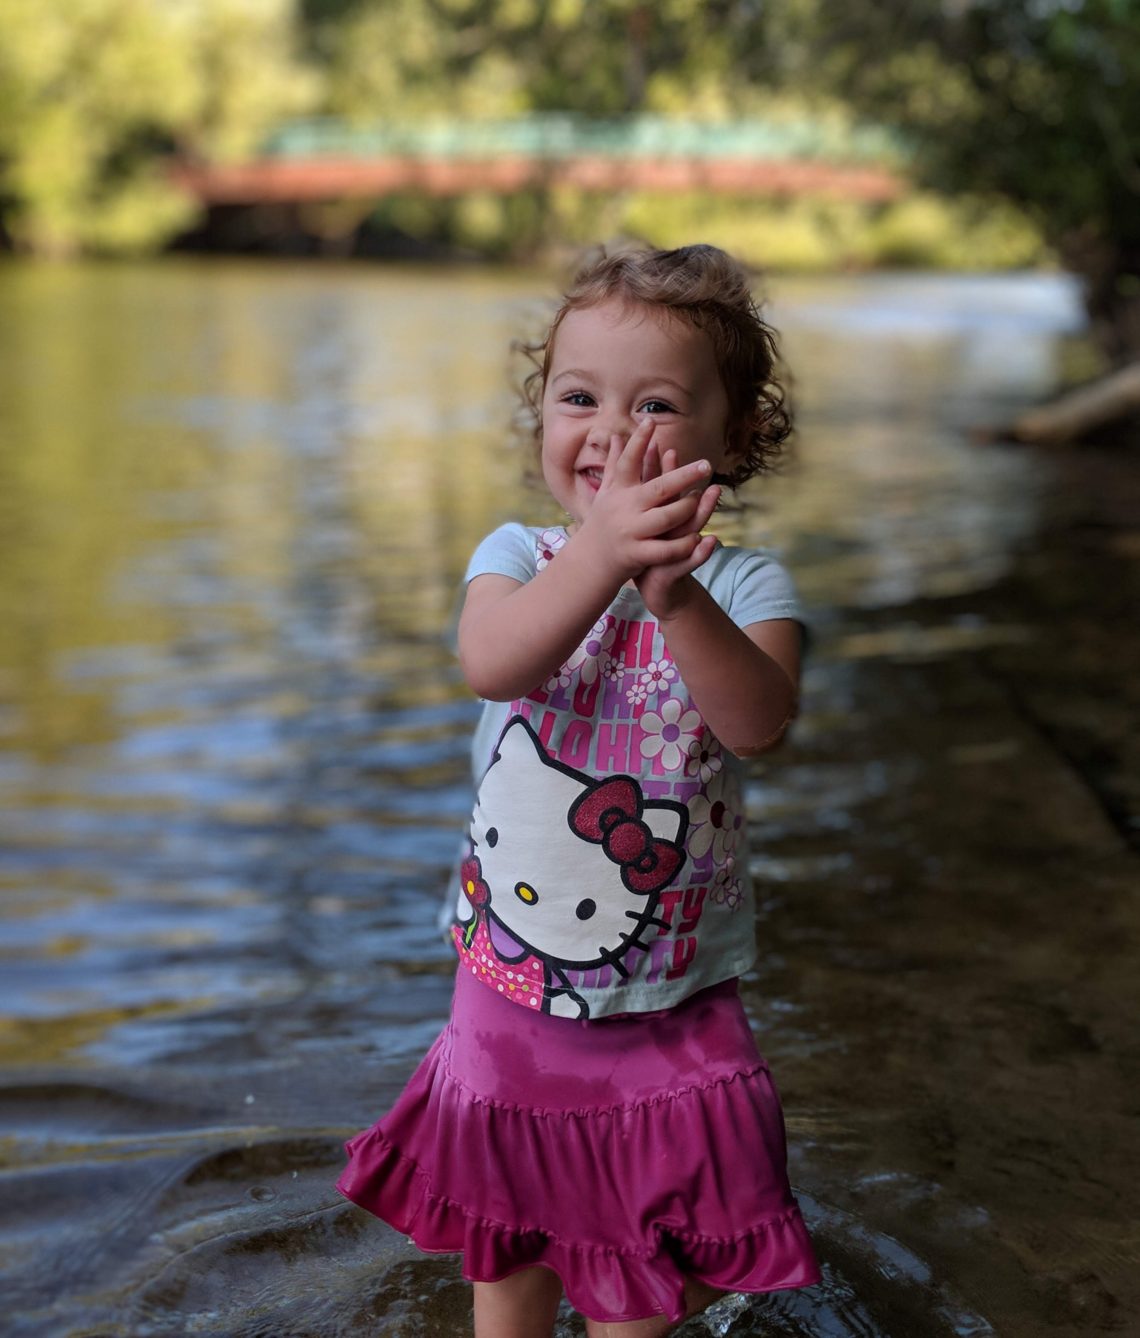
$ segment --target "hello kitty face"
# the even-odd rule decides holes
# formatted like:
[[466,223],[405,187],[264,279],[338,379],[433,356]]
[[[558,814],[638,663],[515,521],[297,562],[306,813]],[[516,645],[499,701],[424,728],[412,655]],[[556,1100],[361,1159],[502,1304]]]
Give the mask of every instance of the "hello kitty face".
[[662,889],[677,882],[683,862],[688,809],[674,802],[646,800],[633,777],[620,776],[598,781],[551,759],[525,718],[518,715],[509,721],[479,789],[470,834],[485,893],[482,902],[492,943],[501,959],[512,962],[533,954],[557,965],[586,970],[610,963],[622,970],[619,959],[632,947],[645,947],[639,935],[652,922]]

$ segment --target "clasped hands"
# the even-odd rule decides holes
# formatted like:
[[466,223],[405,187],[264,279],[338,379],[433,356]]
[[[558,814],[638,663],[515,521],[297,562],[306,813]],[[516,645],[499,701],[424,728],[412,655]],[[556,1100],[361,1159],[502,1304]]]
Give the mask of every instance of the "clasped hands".
[[626,441],[612,435],[599,489],[578,530],[579,542],[590,545],[621,583],[632,578],[648,610],[660,621],[668,621],[687,601],[693,590],[687,578],[713,554],[718,542],[713,535],[701,535],[721,496],[721,487],[707,483],[712,468],[706,459],[679,466],[675,449],[660,450],[653,439],[655,420],[644,418]]

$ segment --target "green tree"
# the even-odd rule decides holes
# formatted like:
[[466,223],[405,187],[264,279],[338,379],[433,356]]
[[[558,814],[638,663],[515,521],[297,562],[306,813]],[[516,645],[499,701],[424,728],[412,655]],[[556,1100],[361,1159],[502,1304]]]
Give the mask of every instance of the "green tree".
[[902,127],[917,145],[916,171],[929,182],[949,190],[987,191],[1027,208],[1067,264],[1087,280],[1089,309],[1112,356],[1119,361],[1140,355],[1140,0],[910,0],[905,4],[882,4],[875,0],[799,0],[782,14],[783,37],[797,67],[813,70],[812,85],[851,99],[862,114]]
[[766,7],[729,0],[531,0],[304,0],[302,7],[314,51],[327,66],[329,109],[356,117],[408,115],[499,115],[522,111],[570,111],[602,117],[647,110],[674,110],[682,101],[688,109],[721,115],[737,114],[768,72],[772,57],[766,38]]
[[165,4],[145,0],[0,0],[0,203],[6,228],[18,246],[38,254],[63,255],[80,250],[136,250],[160,243],[192,216],[195,206],[179,194],[163,173],[161,155],[173,146],[214,158],[241,155],[279,119],[310,106],[316,86],[294,57],[293,0],[173,0]]

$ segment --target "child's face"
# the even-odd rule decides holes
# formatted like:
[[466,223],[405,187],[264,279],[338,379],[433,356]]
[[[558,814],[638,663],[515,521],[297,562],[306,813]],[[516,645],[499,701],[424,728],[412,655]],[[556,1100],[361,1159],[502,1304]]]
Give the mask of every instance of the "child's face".
[[585,517],[597,492],[613,435],[625,442],[641,419],[652,417],[659,460],[669,448],[676,452],[678,466],[706,458],[716,474],[730,454],[728,401],[709,339],[699,330],[665,310],[613,299],[598,305],[568,312],[556,333],[542,404],[542,473],[554,497],[577,523]]

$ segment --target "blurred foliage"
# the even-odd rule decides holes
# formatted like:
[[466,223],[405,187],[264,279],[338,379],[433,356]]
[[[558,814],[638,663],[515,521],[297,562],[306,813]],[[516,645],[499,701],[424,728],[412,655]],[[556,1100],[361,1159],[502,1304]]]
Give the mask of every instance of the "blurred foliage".
[[[801,268],[832,264],[1015,265],[1039,260],[1043,248],[1026,218],[1091,282],[1095,301],[1110,316],[1136,286],[1140,232],[1136,146],[1140,141],[1140,0],[909,0],[904,6],[863,0],[657,0],[231,0],[0,0],[0,227],[14,245],[40,253],[137,250],[158,245],[187,224],[191,207],[164,182],[163,155],[231,161],[253,151],[271,129],[303,113],[339,116],[349,121],[466,122],[554,111],[612,118],[635,112],[709,120],[811,117],[840,125],[866,120],[897,126],[915,143],[922,191],[887,207],[817,199],[788,202],[630,195],[608,199],[554,189],[505,199],[479,193],[457,201],[390,199],[373,210],[373,223],[496,255],[532,253],[541,244],[624,230],[667,241],[700,231],[774,264]],[[310,212],[330,235],[352,228],[362,210]]]
[[1140,349],[1140,0],[909,0],[906,5],[857,3],[846,0],[801,0],[785,14],[785,36],[791,50],[815,55],[814,85],[847,98],[861,114],[905,128],[917,146],[916,172],[928,183],[950,191],[965,189],[1012,201],[1028,211],[1065,261],[1088,280],[1090,309],[1120,356]]
[[600,116],[683,107],[689,115],[731,116],[756,103],[758,90],[771,83],[773,74],[765,32],[765,7],[731,0],[504,0],[310,0],[302,6],[316,52],[328,66],[330,111],[351,116],[497,116],[524,111],[578,111]]
[[195,207],[166,183],[159,169],[161,157],[173,150],[213,158],[234,158],[250,151],[280,118],[309,108],[319,86],[293,57],[291,29],[292,0],[40,0],[0,0],[0,205],[4,227],[18,247],[45,255],[64,255],[78,250],[135,251],[160,243],[191,220]]
[[560,246],[587,246],[600,238],[633,237],[664,247],[683,245],[696,237],[729,250],[759,269],[812,272],[873,267],[912,267],[966,270],[1027,267],[1050,259],[1040,235],[1021,212],[1011,206],[969,196],[946,197],[929,192],[914,193],[887,204],[811,195],[769,200],[711,195],[696,189],[664,195],[649,192],[599,193],[563,187],[504,196],[482,191],[453,200],[407,195],[392,196],[377,207],[371,222],[382,231],[395,230],[426,243],[435,242],[499,259],[539,255],[555,237]]

